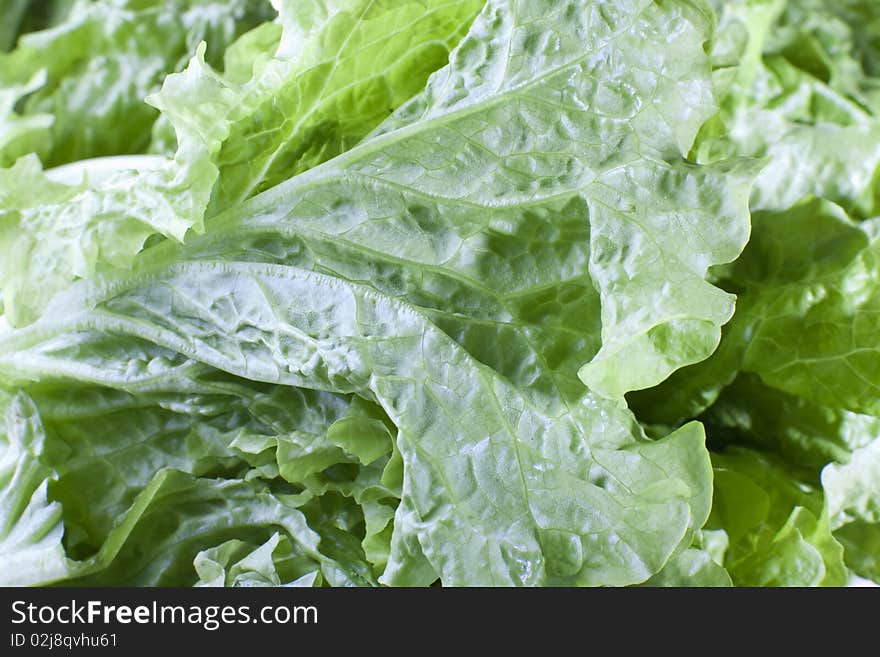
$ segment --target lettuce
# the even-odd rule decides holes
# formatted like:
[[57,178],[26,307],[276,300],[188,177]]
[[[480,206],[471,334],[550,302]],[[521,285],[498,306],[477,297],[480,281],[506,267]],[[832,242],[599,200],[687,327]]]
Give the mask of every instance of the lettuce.
[[877,575],[876,402],[877,200],[876,43],[860,2],[527,0],[188,2],[66,2],[39,16],[24,2],[0,82],[0,391],[0,584],[182,586],[834,585]]
[[[736,262],[715,271],[720,286],[738,295],[736,315],[726,327],[719,349],[707,360],[677,372],[657,388],[630,396],[629,402],[643,421],[669,427],[699,416],[720,452],[740,445],[781,457],[801,474],[783,476],[823,495],[834,538],[843,544],[846,564],[858,574],[876,580],[876,517],[869,511],[875,483],[870,478],[872,445],[880,436],[877,323],[878,267],[877,219],[880,111],[876,73],[876,32],[867,2],[814,2],[724,2],[720,29],[729,35],[715,41],[716,77],[726,91],[721,112],[704,126],[694,153],[707,163],[729,151],[762,158],[765,164],[750,194],[752,232],[749,244]],[[793,574],[778,583],[799,585],[805,582]],[[746,129],[747,124],[767,126],[767,130]]]

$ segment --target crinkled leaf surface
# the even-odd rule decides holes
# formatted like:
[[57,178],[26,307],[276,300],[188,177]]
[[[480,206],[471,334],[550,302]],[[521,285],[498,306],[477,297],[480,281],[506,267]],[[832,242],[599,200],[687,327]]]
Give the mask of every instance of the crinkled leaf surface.
[[787,470],[784,463],[756,452],[740,448],[712,456],[715,472],[715,497],[707,528],[724,530],[730,541],[722,561],[735,584],[749,586],[809,586],[814,585],[841,586],[847,581],[847,571],[843,561],[843,548],[833,536],[821,490],[809,487],[795,470]]
[[[707,466],[699,428],[692,425],[658,443],[638,439],[624,412],[609,402],[586,398],[573,407],[548,398],[538,407],[429,323],[416,310],[359,285],[288,267],[262,265],[197,263],[188,267],[174,266],[160,286],[154,277],[149,290],[166,289],[161,298],[137,285],[124,294],[118,290],[94,316],[80,318],[93,327],[68,334],[76,342],[83,338],[101,362],[99,368],[64,368],[70,355],[36,344],[28,355],[22,342],[13,347],[19,365],[44,379],[65,369],[70,375],[122,386],[144,355],[142,349],[159,353],[136,336],[247,378],[375,396],[399,430],[397,441],[404,460],[403,500],[395,520],[395,532],[413,535],[436,573],[447,583],[538,583],[550,581],[621,584],[641,580],[657,570],[708,510]],[[385,580],[396,584],[397,560],[406,560],[393,547]],[[241,325],[242,331],[219,334],[216,322]],[[97,330],[105,320],[114,326],[115,337]],[[190,306],[186,314],[167,311],[169,304]],[[164,368],[160,360],[148,355],[149,369]],[[37,331],[12,336],[12,340],[26,340]],[[119,333],[131,332],[132,339],[118,340]]]
[[671,559],[662,570],[646,582],[645,586],[666,587],[728,587],[732,585],[731,578],[723,566],[713,560],[708,552],[695,548],[688,548]]
[[[876,323],[878,298],[878,247],[869,225],[854,223],[839,207],[827,201],[808,199],[785,211],[753,213],[753,236],[743,255],[729,271],[727,286],[738,291],[737,314],[727,328],[720,348],[707,360],[677,373],[659,389],[630,397],[643,418],[674,423],[677,419],[693,417],[714,402],[723,387],[732,382],[738,370],[758,374],[762,382],[782,392],[798,396],[817,404],[849,412],[876,415],[879,365]],[[674,391],[666,398],[663,391]]]
[[[129,465],[85,453],[61,462],[57,489],[72,517],[68,547],[94,563],[90,581],[166,582],[183,578],[198,553],[198,576],[233,583],[232,569],[249,549],[262,579],[274,580],[263,545],[282,525],[285,541],[297,544],[325,580],[423,584],[628,584],[645,581],[675,558],[667,573],[712,570],[687,550],[710,510],[711,474],[700,425],[689,424],[660,441],[649,441],[622,402],[623,392],[655,384],[679,367],[709,355],[733,309],[732,297],[706,281],[708,268],[735,259],[748,236],[746,204],[755,167],[749,163],[694,164],[685,158],[702,123],[715,111],[704,44],[711,34],[711,11],[700,2],[548,2],[490,2],[425,90],[354,148],[214,217],[206,235],[149,249],[137,257],[133,274],[105,271],[57,296],[41,320],[3,337],[0,368],[5,383],[27,387],[48,418],[52,405],[36,394],[46,386],[116,388],[148,407],[119,414],[150,446],[175,436],[161,422],[187,423],[161,397],[187,394],[207,372],[223,371],[237,384],[307,389],[330,397],[329,428],[271,426],[251,409],[224,430],[214,419],[189,428],[185,451],[170,444],[135,480],[102,516],[77,505],[76,468],[123,472]],[[291,65],[280,56],[265,60],[243,45],[234,75],[226,80],[204,67],[167,79],[167,85],[214,81],[218,123],[195,122],[232,136],[241,117],[223,113],[237,97],[249,57],[255,77]],[[404,5],[372,3],[354,24],[326,9],[351,38],[340,46],[357,76],[384,84],[400,72],[356,66],[374,10],[405,11]],[[341,116],[335,100],[352,98],[331,90],[302,105],[304,126],[326,114]],[[227,522],[197,518],[201,501],[221,495],[241,511]],[[294,129],[272,132],[271,139],[293,153],[310,139]],[[57,422],[58,435],[81,436],[82,417]],[[431,30],[458,25],[436,11],[419,24]],[[136,547],[149,533],[158,536],[146,564]],[[283,509],[285,520],[268,527],[262,509]],[[272,491],[280,478],[294,486],[291,499]],[[305,67],[293,87],[322,78]],[[157,99],[164,112],[174,107],[164,92]],[[153,527],[172,508],[173,524]],[[390,50],[400,47],[397,32],[387,36]],[[280,54],[286,42],[283,10]]]
[[716,85],[722,92],[720,114],[704,127],[694,152],[700,162],[739,154],[764,158],[765,165],[752,190],[751,207],[757,210],[785,210],[811,195],[838,203],[856,218],[870,217],[878,212],[875,178],[880,162],[880,102],[876,79],[870,76],[870,61],[859,52],[866,24],[847,11],[864,2],[839,3],[828,0],[731,0],[723,4],[713,52]]
[[[40,85],[30,89],[21,109],[21,121],[50,117],[47,137],[32,147],[49,167],[85,158],[139,152],[147,146],[157,112],[142,101],[147,94],[157,91],[164,76],[182,68],[202,39],[209,43],[209,60],[218,63],[224,49],[240,33],[272,15],[268,2],[245,0],[222,2],[211,0],[80,0],[68,7],[54,8],[62,18],[59,22],[49,18],[47,28],[23,34],[12,52],[0,54],[0,95],[42,74]],[[16,157],[30,151],[10,147],[0,139],[0,164],[7,165]]]
[[[0,78],[0,225],[0,387],[6,418],[0,445],[0,553],[17,571],[0,570],[0,581],[19,583],[258,585],[844,585],[853,574],[880,581],[877,485],[880,246],[880,55],[876,3],[865,0],[600,0],[274,1],[275,19],[249,3],[100,1],[87,5],[58,1],[0,31],[0,47],[23,34]],[[32,152],[51,165],[101,154],[144,150],[156,115],[149,156],[77,161],[45,172]],[[133,119],[115,131],[107,128],[126,111]]]
[[[281,29],[276,42],[271,33],[264,31],[236,50],[227,50],[226,69],[252,69],[227,111],[231,130],[215,160],[220,172],[210,213],[220,211],[353,147],[395,109],[423,88],[428,75],[445,63],[450,50],[464,34],[482,3],[477,0],[432,1],[368,0],[320,2],[275,1]],[[270,60],[258,59],[268,43],[275,47]]]
[[4,412],[3,423],[0,427],[0,557],[4,566],[0,570],[0,586],[18,586],[61,579],[70,575],[69,564],[62,544],[63,526],[61,504],[48,499],[47,488],[53,472],[41,462],[44,439],[42,427],[32,404],[23,394],[10,399],[0,390],[0,401]]
[[[518,296],[560,273],[538,259],[578,268],[600,295],[602,331],[599,352],[580,374],[595,391],[610,397],[658,382],[679,366],[706,357],[718,342],[720,327],[732,313],[732,298],[705,282],[707,267],[736,258],[747,237],[746,203],[753,167],[749,164],[696,167],[681,160],[699,125],[713,109],[702,45],[706,18],[690,4],[662,9],[639,5],[636,23],[586,2],[585,11],[554,12],[531,21],[533,9],[514,12],[490,5],[453,55],[451,66],[434,76],[423,94],[406,105],[373,136],[341,157],[273,189],[249,206],[247,222],[233,212],[216,222],[212,235],[220,243],[232,232],[257,232],[265,222],[295,224],[299,233],[334,242],[335,251],[350,243],[426,268],[458,271],[456,278],[492,278]],[[552,244],[537,254],[519,245],[538,222],[566,215],[586,239],[579,245],[566,235],[564,247]],[[660,34],[667,10],[683,26],[668,57],[655,57],[644,75],[633,73],[641,39]],[[497,16],[488,43],[480,31],[493,13]],[[544,44],[534,57],[527,56],[534,40]],[[506,57],[511,47],[524,50],[521,57]],[[666,110],[681,117],[674,123],[664,118]],[[538,30],[559,35],[548,43]],[[586,43],[580,36],[591,26]],[[675,289],[662,283],[675,279]]]
[[[698,162],[735,154],[761,156],[765,163],[751,194],[752,239],[736,264],[712,272],[722,287],[738,295],[736,315],[726,327],[719,349],[707,361],[679,370],[657,388],[628,396],[641,420],[672,427],[697,416],[706,423],[710,448],[720,450],[734,443],[777,454],[793,471],[776,476],[810,486],[816,496],[822,483],[834,538],[845,547],[846,565],[864,576],[878,580],[876,522],[872,515],[872,446],[879,432],[878,406],[877,255],[878,110],[875,15],[872,3],[817,0],[715,3],[722,15],[712,52],[716,82],[722,93],[720,114],[704,125],[693,152]],[[808,560],[812,515],[790,516],[777,553],[799,568],[798,582],[820,563],[815,553]],[[775,573],[753,569],[748,577],[767,582],[786,573],[777,562]],[[715,473],[716,491],[723,491],[723,478]],[[744,575],[730,568],[735,582]],[[746,507],[745,498],[730,506]],[[727,487],[745,492],[744,484]]]
[[[201,233],[212,196],[214,212],[334,155],[354,144],[397,106],[421,89],[428,74],[443,63],[450,48],[476,10],[475,2],[365,3],[277,3],[280,12],[276,23],[261,26],[282,28],[278,39],[243,38],[242,46],[227,51],[226,64],[233,69],[232,80],[219,74],[205,62],[206,46],[203,42],[185,70],[165,78],[160,91],[147,98],[175,133],[174,157],[156,157],[144,168],[145,159],[98,159],[68,165],[62,174],[70,189],[53,184],[61,174],[54,170],[43,177],[32,158],[0,173],[0,193],[7,199],[0,211],[0,255],[6,263],[0,275],[8,319],[19,326],[35,320],[55,292],[105,266],[127,268],[151,235],[182,239],[189,229]],[[25,87],[13,87],[0,91],[0,143],[9,142],[11,156],[36,149],[35,135],[52,124],[52,114],[17,117],[11,105],[19,96],[40,86],[36,77]],[[129,32],[137,26],[147,33],[146,18],[114,5]],[[204,12],[221,23],[225,14],[201,7],[185,20],[195,20]],[[87,13],[83,24],[97,30],[98,19]],[[250,71],[244,82],[234,81],[236,70]],[[65,39],[86,27],[65,27]],[[387,24],[399,24],[399,28],[388,34]],[[379,103],[379,93],[389,96]]]

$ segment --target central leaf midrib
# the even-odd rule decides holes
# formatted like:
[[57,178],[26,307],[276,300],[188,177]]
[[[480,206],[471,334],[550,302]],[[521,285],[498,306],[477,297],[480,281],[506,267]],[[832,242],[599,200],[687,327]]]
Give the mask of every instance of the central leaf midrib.
[[[559,65],[516,86],[508,88],[476,103],[453,109],[431,118],[418,120],[393,131],[379,135],[330,160],[255,196],[250,202],[252,211],[256,214],[264,207],[274,206],[273,199],[278,196],[287,196],[299,189],[305,189],[316,184],[321,184],[323,177],[335,173],[347,175],[346,168],[406,139],[445,124],[455,122],[507,102],[510,97],[537,86],[579,64],[603,49],[609,47],[619,38],[633,27],[634,23],[630,23],[624,28],[613,34],[594,48],[583,52]],[[222,224],[235,220],[237,214],[234,209],[217,216],[212,231],[220,228]],[[632,20],[638,19],[639,13]]]

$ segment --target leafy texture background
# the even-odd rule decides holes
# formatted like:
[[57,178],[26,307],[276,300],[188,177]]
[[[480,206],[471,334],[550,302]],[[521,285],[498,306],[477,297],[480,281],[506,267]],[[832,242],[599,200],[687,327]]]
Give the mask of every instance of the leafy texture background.
[[[0,406],[0,556],[0,582],[21,584],[248,585],[839,585],[876,572],[876,329],[876,48],[859,3],[751,1],[466,0],[234,3],[183,2],[173,18],[158,4],[103,0],[50,13],[6,55],[15,74],[0,91],[0,224]],[[85,85],[118,106],[150,92],[126,144],[66,140],[69,89]],[[134,26],[145,33],[122,50],[144,83],[112,99],[95,73]],[[67,71],[40,64],[47,51],[83,47],[83,66]],[[138,64],[157,38],[167,40],[162,59]],[[108,111],[80,123],[85,135],[116,115]]]

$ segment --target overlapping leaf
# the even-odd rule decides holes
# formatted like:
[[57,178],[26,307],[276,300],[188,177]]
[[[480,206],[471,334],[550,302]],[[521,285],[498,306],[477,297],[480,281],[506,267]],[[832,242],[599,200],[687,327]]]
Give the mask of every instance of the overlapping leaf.
[[[708,267],[736,258],[748,234],[746,202],[754,166],[747,164],[694,165],[684,159],[702,122],[714,111],[704,43],[710,34],[709,8],[698,3],[578,2],[562,6],[525,1],[491,2],[424,91],[357,147],[215,217],[208,233],[182,247],[161,244],[138,257],[134,274],[105,273],[60,295],[34,326],[4,336],[0,370],[6,383],[33,388],[35,382],[110,386],[135,395],[178,394],[192,386],[192,373],[208,366],[247,380],[355,396],[379,405],[397,430],[389,453],[387,425],[380,415],[350,415],[357,441],[340,428],[313,437],[278,433],[243,436],[226,444],[259,477],[281,476],[296,484],[297,507],[321,540],[317,560],[327,581],[327,560],[367,582],[377,571],[386,584],[619,584],[642,582],[677,558],[680,570],[697,565],[686,551],[709,511],[710,471],[700,426],[689,424],[661,441],[649,441],[619,400],[625,391],[654,384],[678,367],[710,354],[732,310],[732,298],[706,281]],[[198,563],[225,582],[245,546],[215,540]],[[136,571],[120,551],[96,577],[149,582],[156,567]],[[255,59],[254,71],[282,65]],[[322,100],[310,117],[334,110]],[[161,547],[156,559],[170,573],[170,564]],[[266,448],[277,450],[275,464],[261,456]],[[261,561],[262,577],[273,580],[268,563]]]
[[[0,275],[8,321],[19,326],[35,320],[55,292],[103,267],[127,268],[151,235],[182,240],[189,229],[201,233],[212,196],[216,197],[212,212],[348,148],[423,85],[428,74],[443,63],[448,49],[476,10],[475,2],[379,3],[366,1],[359,3],[279,3],[278,25],[266,23],[225,54],[232,78],[223,77],[205,62],[206,44],[202,44],[184,72],[166,77],[159,92],[147,98],[174,132],[173,157],[128,158],[87,160],[41,175],[33,157],[0,174],[0,255],[5,262]],[[107,43],[108,49],[134,29],[157,40],[168,36],[151,32],[149,20],[169,23],[163,17],[170,8],[150,5],[134,13],[118,2],[71,9],[71,21],[47,33],[36,33],[9,57],[42,62],[36,53],[58,50],[57,40],[88,48],[92,33],[108,21],[121,31]],[[0,139],[0,147],[8,142],[10,157],[34,150],[46,156],[38,137],[59,120],[54,114],[14,114],[12,104],[23,94],[34,90],[46,76],[0,91]],[[214,11],[200,5],[183,14],[183,23],[199,24],[200,16],[223,25],[245,11],[245,6]],[[107,147],[73,153],[70,158],[50,157],[49,162],[107,153],[134,151]],[[131,115],[124,122],[144,140],[150,133]],[[94,130],[74,115],[63,114],[80,132]],[[208,48],[222,46],[228,37],[209,35]],[[248,21],[239,16],[226,31],[232,34]],[[144,103],[135,109],[148,112],[151,123],[155,112]],[[128,138],[125,148],[137,150],[138,139]],[[398,29],[389,33],[384,26],[399,22]],[[138,95],[152,89],[146,83],[138,87]],[[153,51],[157,45],[151,41],[142,47]],[[63,84],[74,84],[68,71]],[[120,122],[114,113],[105,121]],[[379,90],[389,97],[376,99]],[[94,73],[85,78],[95,84]]]

